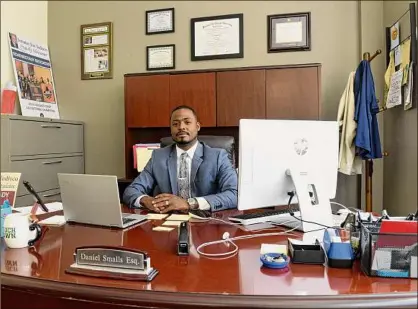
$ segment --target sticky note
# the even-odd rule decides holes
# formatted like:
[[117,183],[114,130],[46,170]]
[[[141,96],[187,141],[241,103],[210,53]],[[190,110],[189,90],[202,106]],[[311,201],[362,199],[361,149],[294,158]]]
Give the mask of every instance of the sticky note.
[[162,231],[169,232],[173,230],[175,228],[169,227],[157,226],[159,227],[155,227],[154,226],[153,231]]
[[190,217],[188,214],[186,215],[172,214],[171,216],[167,218],[167,220],[176,221],[187,221],[191,218]]
[[162,220],[168,216],[167,214],[160,214],[151,213],[147,214],[147,219],[150,220]]
[[166,226],[180,226],[180,224],[184,221],[166,221],[161,225]]

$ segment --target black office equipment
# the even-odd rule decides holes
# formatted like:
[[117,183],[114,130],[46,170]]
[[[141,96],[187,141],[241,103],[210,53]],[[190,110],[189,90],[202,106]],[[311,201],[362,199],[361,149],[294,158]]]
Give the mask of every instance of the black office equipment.
[[189,225],[187,221],[183,221],[179,226],[178,233],[178,255],[189,255]]
[[37,203],[40,205],[44,212],[49,212],[48,208],[46,206],[35,190],[32,186],[28,181],[24,180],[23,183],[23,184],[28,191],[34,198],[36,203]]

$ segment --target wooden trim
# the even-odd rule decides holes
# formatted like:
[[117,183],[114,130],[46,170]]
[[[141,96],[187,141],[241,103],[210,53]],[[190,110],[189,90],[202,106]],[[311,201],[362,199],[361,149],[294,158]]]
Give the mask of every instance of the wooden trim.
[[278,304],[285,308],[306,308],[310,307],[333,308],[345,308],[349,303],[352,308],[416,308],[417,296],[415,292],[407,293],[397,293],[375,294],[311,296],[289,295],[284,296],[262,295],[243,295],[175,292],[143,291],[69,283],[62,283],[45,280],[21,277],[12,275],[2,274],[2,292],[6,294],[8,290],[39,294],[56,298],[72,298],[83,302],[87,301],[94,302],[131,305],[140,306],[150,306],[160,308],[203,308],[276,308]]
[[236,71],[245,70],[258,70],[263,69],[267,70],[272,69],[295,68],[312,67],[319,67],[323,66],[319,63],[309,63],[307,64],[301,64],[285,65],[263,66],[238,67],[234,68],[222,68],[212,69],[190,70],[173,71],[167,72],[155,72],[133,73],[128,73],[124,74],[124,77],[139,76],[155,75],[162,74],[168,74],[172,75],[179,74],[202,73],[215,72]]

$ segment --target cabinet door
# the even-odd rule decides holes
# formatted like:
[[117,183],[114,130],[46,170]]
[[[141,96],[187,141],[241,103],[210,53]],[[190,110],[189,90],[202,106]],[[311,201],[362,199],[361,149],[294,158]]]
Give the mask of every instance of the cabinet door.
[[264,119],[266,117],[265,96],[265,70],[249,70],[247,71],[226,71],[217,73],[217,126],[239,126],[239,119],[246,118]]
[[125,77],[125,118],[127,127],[165,127],[169,126],[169,74],[163,75],[137,76],[131,76]]
[[210,73],[194,73],[170,75],[170,108],[171,110],[180,105],[187,105],[193,108],[196,112],[200,122],[203,127],[212,127],[216,126],[216,108],[215,93],[216,89],[215,78],[215,72]]
[[304,68],[290,68],[266,70],[266,115],[268,119],[281,119],[314,120],[319,119],[320,104],[319,99],[320,88],[319,77],[319,68],[315,67],[308,67]]

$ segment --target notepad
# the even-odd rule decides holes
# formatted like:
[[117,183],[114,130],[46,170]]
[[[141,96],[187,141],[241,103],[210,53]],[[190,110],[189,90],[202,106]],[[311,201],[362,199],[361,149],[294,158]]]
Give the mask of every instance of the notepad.
[[41,225],[56,226],[61,226],[65,224],[66,222],[64,216],[60,215],[57,215],[50,217],[46,219],[40,221],[37,223]]
[[172,221],[188,221],[190,218],[191,217],[187,214],[188,215],[172,214],[171,216],[167,218],[167,220]]
[[171,227],[167,227],[159,226],[158,227],[154,227],[153,230],[154,231],[162,231],[169,232],[173,230],[175,228]]
[[147,214],[147,219],[150,220],[162,220],[168,216],[168,214],[158,214],[151,213]]
[[166,226],[180,226],[180,224],[184,221],[166,221],[161,225]]
[[287,254],[287,247],[286,245],[268,244],[262,244],[261,247],[260,254],[272,253]]

